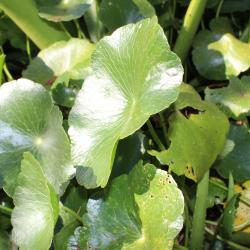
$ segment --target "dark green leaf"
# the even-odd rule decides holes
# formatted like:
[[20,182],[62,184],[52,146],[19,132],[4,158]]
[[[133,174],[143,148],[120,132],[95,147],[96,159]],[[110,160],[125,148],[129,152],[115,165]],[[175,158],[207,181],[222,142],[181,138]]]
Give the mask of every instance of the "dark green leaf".
[[4,231],[0,230],[0,249],[3,250],[10,250],[12,249],[10,239],[10,235],[6,232],[8,231]]
[[94,188],[98,186],[104,187],[107,183],[111,172],[114,156],[118,140],[129,136],[142,126],[150,116],[166,108],[177,99],[179,85],[182,80],[183,70],[180,60],[175,54],[171,52],[163,31],[155,19],[146,19],[136,24],[131,24],[123,27],[114,32],[112,36],[103,38],[97,45],[93,55],[93,61],[92,66],[94,74],[85,80],[85,82],[76,99],[75,104],[70,113],[69,120],[69,134],[71,139],[75,166],[79,166],[77,170],[77,178],[78,182],[88,188]]
[[230,78],[230,76],[236,76],[245,71],[250,67],[250,44],[244,43],[235,37],[231,32],[230,25],[228,19],[224,18],[219,18],[211,21],[210,26],[210,30],[203,30],[199,32],[194,42],[193,47],[194,47],[193,54],[193,61],[196,67],[200,74],[208,79],[220,80],[224,80]]
[[58,108],[53,105],[52,99],[47,91],[40,85],[25,79],[21,79],[7,83],[1,86],[0,91],[0,183],[8,194],[12,197],[16,184],[16,179],[20,169],[20,164],[22,157],[24,151],[31,151],[40,162],[46,176],[55,189],[58,194],[62,194],[65,188],[65,184],[74,173],[74,169],[71,161],[70,146],[68,138],[62,126],[62,115]]
[[246,76],[245,76],[240,79],[238,79],[235,77],[231,78],[230,81],[229,85],[227,87],[212,89],[207,88],[205,91],[206,96],[206,100],[207,100],[216,104],[220,106],[222,110],[226,112],[227,113],[229,117],[236,118],[243,115],[244,116],[248,115],[248,114],[250,110],[250,77]]
[[[152,165],[148,164],[143,166],[140,162],[128,175],[122,175],[113,180],[110,188],[105,198],[93,199],[89,199],[87,207],[88,212],[84,218],[85,226],[88,227],[84,231],[82,242],[86,247],[86,238],[88,238],[87,245],[93,249],[135,249],[139,250],[144,249],[172,249],[174,240],[182,227],[183,220],[182,215],[184,207],[184,203],[182,193],[177,187],[173,179],[167,172],[157,169]],[[82,244],[80,247],[84,249]]]
[[65,21],[70,21],[74,19],[76,19],[82,16],[88,9],[91,6],[92,0],[35,0],[39,12],[39,16],[46,19],[50,21],[58,22]]
[[54,230],[54,226],[58,217],[59,205],[58,200],[54,191],[50,184],[48,182],[38,161],[34,158],[32,154],[27,152],[28,153],[24,153],[24,158],[21,165],[21,171],[18,177],[18,182],[13,199],[14,201],[15,207],[12,213],[12,219],[11,219],[13,227],[12,237],[14,241],[21,249],[30,250],[44,250],[49,249],[52,241]]
[[153,6],[146,0],[103,0],[100,7],[100,13],[99,11],[100,18],[104,25],[111,31],[112,31],[122,26],[130,23],[134,23],[142,19],[147,17],[151,17],[155,15],[155,12]]
[[231,126],[227,141],[226,141],[223,152],[221,154],[217,163],[216,164],[216,168],[220,175],[226,178],[228,178],[230,172],[231,172],[236,182],[241,182],[250,179],[250,156],[249,152],[250,142],[250,135],[248,129],[242,126]]

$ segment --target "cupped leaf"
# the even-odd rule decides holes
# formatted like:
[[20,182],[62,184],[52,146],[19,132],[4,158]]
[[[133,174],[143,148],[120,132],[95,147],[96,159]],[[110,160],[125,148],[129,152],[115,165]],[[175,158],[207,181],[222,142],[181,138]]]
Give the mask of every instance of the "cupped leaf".
[[92,0],[35,0],[35,2],[37,6],[39,14],[39,16],[50,21],[58,22],[65,21],[70,21],[78,18],[82,16],[88,9],[91,6]]
[[178,175],[183,175],[196,181],[200,179],[203,175],[212,165],[223,148],[226,137],[229,127],[228,121],[225,115],[213,104],[201,100],[191,86],[183,85],[181,91],[175,106],[176,110],[169,118],[169,130],[168,134],[171,143],[169,149],[162,151],[163,152],[151,151],[150,153],[158,158],[161,163],[169,165],[170,169]]
[[135,24],[131,24],[123,27],[114,32],[112,36],[106,37],[99,42],[93,54],[93,59],[92,66],[94,74],[85,80],[85,82],[76,99],[75,104],[70,113],[69,120],[69,134],[71,138],[74,162],[78,166],[77,173],[78,182],[88,188],[94,188],[98,186],[104,187],[106,185],[111,172],[115,151],[118,140],[127,137],[141,127],[152,114],[157,113],[167,107],[176,100],[179,90],[179,86],[182,80],[183,70],[180,60],[175,54],[171,52],[163,31],[155,19],[146,19]]
[[226,178],[228,178],[230,171],[235,179],[234,180],[238,182],[242,182],[250,179],[250,156],[249,152],[250,142],[250,134],[247,128],[242,126],[234,126],[232,125],[226,142],[223,150],[219,157],[219,159],[216,163],[215,166],[220,175]]
[[23,73],[24,77],[42,84],[51,84],[57,79],[62,77],[74,80],[78,80],[82,81],[86,76],[89,70],[90,58],[94,47],[95,46],[86,40],[73,38],[68,41],[60,41],[45,49],[41,51],[28,67]]
[[230,81],[229,85],[227,87],[212,89],[207,88],[205,91],[206,96],[206,100],[207,100],[216,104],[230,117],[235,118],[237,118],[248,115],[250,111],[250,77],[246,76],[245,76],[240,79],[233,77]]
[[122,175],[113,180],[109,190],[104,198],[95,199],[93,198],[89,199],[87,207],[88,212],[84,217],[85,227],[86,225],[85,234],[78,233],[79,249],[85,249],[86,245],[92,249],[135,249],[139,250],[146,249],[172,249],[173,245],[174,239],[182,228],[183,222],[182,216],[184,205],[183,196],[173,179],[166,171],[156,169],[152,164],[147,164],[143,166],[140,162],[128,175]]
[[13,211],[11,220],[13,226],[12,237],[14,241],[20,248],[20,250],[45,250],[50,248],[54,231],[54,226],[57,220],[59,207],[59,202],[53,189],[47,180],[44,174],[41,166],[31,153],[26,152],[22,161],[21,167],[21,171],[18,177],[18,182],[13,199],[14,201],[15,207]]
[[236,76],[245,71],[250,67],[250,44],[244,43],[237,39],[232,33],[232,29],[229,22],[227,18],[219,18],[211,21],[210,26],[210,30],[203,30],[199,32],[194,42],[193,47],[193,61],[197,70],[200,74],[208,79],[219,80],[223,80],[227,79],[231,76]]
[[61,194],[65,188],[64,185],[74,173],[74,169],[72,165],[69,140],[62,126],[62,115],[58,108],[53,105],[52,99],[49,94],[42,85],[33,82],[26,79],[22,79],[6,83],[0,87],[0,183],[8,194],[12,197],[16,184],[16,179],[20,169],[20,164],[22,157],[24,151],[31,151],[39,161],[47,178],[55,189],[57,194]]
[[120,27],[130,23],[134,23],[142,19],[147,17],[151,17],[155,15],[155,11],[153,7],[148,1],[149,0],[103,0],[100,6],[99,16],[104,25],[111,31],[112,31]]

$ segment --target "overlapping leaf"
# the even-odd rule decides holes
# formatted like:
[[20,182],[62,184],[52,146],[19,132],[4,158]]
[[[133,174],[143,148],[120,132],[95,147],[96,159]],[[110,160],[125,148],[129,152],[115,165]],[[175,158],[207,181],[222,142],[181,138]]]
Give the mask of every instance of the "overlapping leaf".
[[58,22],[65,21],[69,21],[81,17],[88,9],[91,6],[92,0],[35,0],[36,4],[37,5],[40,17],[44,18],[50,21]]
[[12,222],[13,228],[12,237],[15,243],[19,246],[21,250],[46,250],[50,248],[54,231],[54,226],[57,220],[58,214],[58,201],[54,190],[48,182],[38,161],[34,158],[32,154],[28,152],[29,153],[24,153],[24,158],[22,162],[21,171],[18,177],[18,184],[15,191],[14,200],[15,207],[12,214]]
[[250,156],[249,152],[250,142],[250,134],[247,128],[240,126],[231,126],[231,128],[223,151],[220,155],[218,162],[216,164],[216,168],[220,175],[226,178],[228,178],[230,172],[231,172],[235,180],[239,182],[245,181],[250,179]]
[[155,11],[153,7],[148,1],[149,0],[103,0],[100,7],[100,18],[104,25],[111,31],[112,31],[122,26],[130,23],[134,23],[142,19],[142,18],[151,17],[155,15]]
[[206,100],[207,100],[214,103],[218,105],[227,113],[229,117],[236,118],[240,117],[238,116],[248,115],[248,114],[250,110],[250,77],[245,76],[240,79],[238,79],[235,77],[231,79],[229,85],[226,87],[215,89],[211,89],[207,88],[205,91],[206,96]]
[[180,60],[175,54],[171,52],[163,31],[157,23],[157,19],[146,19],[135,24],[131,24],[123,27],[114,32],[111,37],[106,37],[99,42],[93,54],[93,61],[92,66],[94,74],[86,80],[76,99],[75,104],[71,111],[69,118],[69,134],[71,138],[75,165],[79,166],[77,170],[77,178],[79,183],[84,185],[88,188],[92,188],[106,185],[111,172],[114,155],[118,140],[126,137],[134,132],[144,124],[150,115],[158,112],[167,107],[176,100],[179,86],[182,80],[183,71]]
[[181,92],[175,105],[176,111],[171,116],[169,120],[170,125],[169,130],[169,138],[171,142],[169,149],[161,152],[152,151],[151,154],[157,157],[161,163],[169,165],[170,169],[174,172],[179,175],[185,174],[188,178],[195,180],[199,180],[203,175],[211,166],[223,148],[226,136],[229,126],[227,118],[214,104],[202,101],[197,93],[189,85],[182,85]]
[[193,61],[197,69],[201,75],[209,79],[219,80],[223,80],[227,79],[231,76],[236,76],[245,71],[250,67],[250,44],[244,43],[237,39],[232,33],[232,29],[229,22],[227,18],[219,18],[211,21],[210,26],[210,30],[203,30],[199,32],[194,42],[193,47],[194,47],[193,54]]
[[68,41],[61,41],[54,44],[48,48],[42,50],[23,73],[24,77],[42,84],[49,84],[53,83],[56,79],[64,77],[74,80],[83,80],[86,76],[88,72],[88,68],[90,63],[90,57],[95,46],[86,40],[73,38]]
[[183,196],[173,179],[167,172],[157,169],[152,165],[148,164],[143,166],[140,162],[128,175],[122,175],[114,179],[106,197],[97,199],[90,199],[87,206],[88,212],[84,217],[86,229],[77,230],[75,240],[71,239],[71,243],[77,243],[79,249],[86,249],[86,245],[92,249],[135,249],[139,250],[146,249],[172,249],[174,239],[182,228],[183,219],[182,216],[184,205]]
[[49,94],[42,85],[33,82],[26,79],[22,79],[7,83],[1,86],[0,91],[0,184],[9,195],[13,195],[16,184],[16,179],[20,169],[20,164],[22,157],[24,151],[31,151],[40,162],[46,176],[58,194],[62,193],[64,189],[64,183],[66,183],[74,172],[74,169],[71,162],[70,146],[69,141],[62,127],[62,115],[58,108],[54,106],[51,98]]

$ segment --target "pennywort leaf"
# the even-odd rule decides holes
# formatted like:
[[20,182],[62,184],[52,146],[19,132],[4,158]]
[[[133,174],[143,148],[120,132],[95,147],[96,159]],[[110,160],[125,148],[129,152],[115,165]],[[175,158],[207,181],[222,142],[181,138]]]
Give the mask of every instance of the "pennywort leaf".
[[182,80],[183,70],[180,60],[175,54],[171,52],[163,31],[157,23],[157,19],[146,19],[135,24],[131,24],[123,27],[115,31],[111,36],[103,38],[97,45],[92,58],[92,67],[94,74],[87,78],[76,99],[75,104],[70,113],[69,120],[69,133],[72,143],[72,151],[75,165],[79,166],[77,170],[77,176],[78,182],[88,188],[93,188],[99,186],[103,187],[106,185],[111,172],[115,151],[118,140],[127,137],[141,127],[151,115],[157,113],[166,108],[177,99],[178,92],[178,88]]
[[88,201],[87,208],[88,212],[84,217],[86,229],[77,230],[76,240],[78,242],[80,249],[85,249],[84,247],[88,246],[92,249],[153,249],[157,247],[159,249],[172,249],[174,239],[181,229],[183,221],[182,215],[184,206],[183,196],[173,179],[167,172],[157,169],[152,164],[147,164],[143,166],[140,162],[128,175],[122,175],[114,179],[108,192],[104,198],[93,198]]
[[0,184],[11,197],[16,186],[16,181],[20,168],[23,152],[28,151],[32,152],[36,158],[40,163],[43,170],[46,176],[58,194],[62,194],[65,188],[65,184],[74,173],[74,169],[72,165],[69,140],[62,126],[62,115],[58,108],[53,105],[52,98],[42,85],[33,82],[25,79],[18,80],[3,84],[0,89],[0,180]]
[[54,231],[54,226],[57,220],[59,208],[59,204],[55,192],[47,180],[44,174],[41,166],[31,153],[24,153],[24,158],[21,165],[21,171],[18,177],[18,182],[13,199],[14,201],[15,207],[12,214],[12,222],[13,228],[12,237],[14,241],[20,248],[20,250],[31,250],[35,249],[40,250],[45,250],[50,248]]

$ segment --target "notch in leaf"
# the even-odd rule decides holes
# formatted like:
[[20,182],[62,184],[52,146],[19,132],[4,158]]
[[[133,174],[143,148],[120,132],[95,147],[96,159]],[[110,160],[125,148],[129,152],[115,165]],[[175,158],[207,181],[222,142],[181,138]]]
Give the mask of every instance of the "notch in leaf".
[[130,24],[117,30],[110,36],[103,38],[96,46],[96,48],[92,55],[92,63],[93,75],[87,78],[77,97],[69,117],[69,133],[72,144],[72,152],[75,165],[79,166],[77,170],[77,178],[78,182],[87,188],[104,187],[107,183],[111,172],[116,146],[119,140],[128,136],[133,133],[143,125],[151,115],[157,113],[166,108],[177,99],[180,84],[182,82],[183,70],[180,59],[171,51],[166,38],[164,32],[158,23],[156,18],[143,20],[135,24]]

